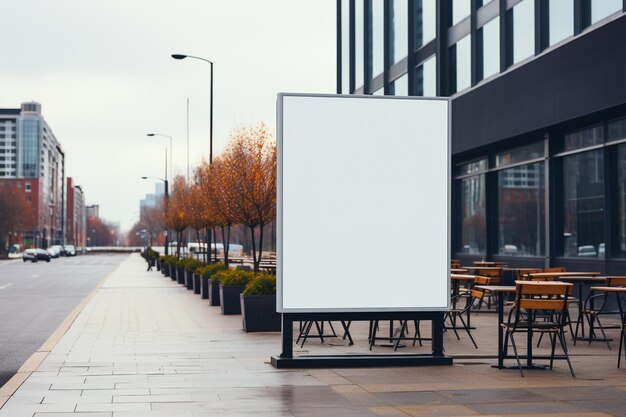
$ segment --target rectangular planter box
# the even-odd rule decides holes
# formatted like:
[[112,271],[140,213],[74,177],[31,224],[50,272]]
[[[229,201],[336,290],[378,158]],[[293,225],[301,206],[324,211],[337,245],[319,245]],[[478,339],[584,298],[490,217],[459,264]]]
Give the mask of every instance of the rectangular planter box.
[[164,276],[169,277],[169,264],[163,262],[161,271]]
[[276,295],[261,295],[245,296],[240,293],[240,299],[243,329],[245,332],[277,332],[281,331],[281,314],[276,312]]
[[215,282],[210,281],[208,291],[209,289],[209,297],[210,305],[213,306],[220,306],[220,284]]
[[208,276],[200,276],[200,290],[201,298],[204,299],[209,299],[209,295],[210,279]]
[[161,263],[157,258],[156,263],[156,269],[157,271],[161,271]]
[[193,276],[193,286],[194,294],[200,294],[201,292],[201,279],[200,275],[194,273]]
[[220,285],[219,288],[220,299],[221,313],[224,315],[230,315],[241,314],[241,310],[240,295],[244,290],[245,286],[240,285],[226,286]]
[[175,265],[170,264],[169,267],[170,275],[169,275],[171,279],[175,281],[177,280],[176,273],[177,269],[176,269]]
[[189,290],[193,290],[193,272],[192,272],[185,270],[185,280],[186,288]]
[[177,267],[176,270],[176,274],[177,282],[184,285],[185,283],[185,269],[182,267]]

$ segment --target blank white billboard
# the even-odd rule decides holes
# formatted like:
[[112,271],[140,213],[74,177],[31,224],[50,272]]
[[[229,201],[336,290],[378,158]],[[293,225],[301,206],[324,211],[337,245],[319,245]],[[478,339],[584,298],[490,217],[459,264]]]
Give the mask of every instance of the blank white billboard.
[[282,312],[439,311],[449,307],[449,110],[448,99],[401,98],[395,97],[279,94],[277,106],[278,191],[277,261],[277,311]]

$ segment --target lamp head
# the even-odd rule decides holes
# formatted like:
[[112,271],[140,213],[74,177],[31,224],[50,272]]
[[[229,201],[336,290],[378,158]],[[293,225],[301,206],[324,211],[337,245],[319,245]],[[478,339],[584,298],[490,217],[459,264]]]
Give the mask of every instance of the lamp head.
[[187,58],[187,55],[181,54],[172,54],[171,57],[175,59],[180,60]]
[[145,176],[140,177],[145,180],[148,179],[148,178],[149,177]]
[[152,137],[156,135],[153,133],[148,133],[146,136]]

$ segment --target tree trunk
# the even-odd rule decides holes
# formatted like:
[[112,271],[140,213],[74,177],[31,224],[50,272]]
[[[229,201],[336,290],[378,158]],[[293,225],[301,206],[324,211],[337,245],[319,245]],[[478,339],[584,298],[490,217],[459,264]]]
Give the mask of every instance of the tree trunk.
[[206,227],[205,230],[205,237],[206,249],[204,255],[204,259],[205,263],[210,263],[210,254],[211,240],[211,236],[210,227]]
[[261,223],[259,223],[260,229],[259,248],[259,264],[262,259],[262,253],[263,241],[264,229],[264,225],[261,221]]
[[254,272],[259,272],[259,261],[257,258],[256,248],[255,235],[255,231],[256,225],[252,226],[248,226],[251,232],[252,252],[253,258]]

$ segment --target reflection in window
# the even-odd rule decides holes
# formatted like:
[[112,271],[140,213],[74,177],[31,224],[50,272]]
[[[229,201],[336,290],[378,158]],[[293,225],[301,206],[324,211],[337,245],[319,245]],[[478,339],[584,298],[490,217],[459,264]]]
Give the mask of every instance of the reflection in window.
[[459,252],[470,254],[484,254],[486,246],[485,198],[485,173],[460,180],[461,186],[461,216],[462,220],[461,237],[461,248],[459,248]]
[[574,30],[574,0],[549,0],[549,44],[553,45],[567,37],[573,36]]
[[626,139],[626,118],[616,120],[609,123],[608,128],[608,140],[611,141],[623,139]]
[[341,9],[341,66],[342,76],[341,81],[342,93],[349,94],[350,84],[350,59],[349,16],[349,0],[342,0]]
[[455,170],[455,176],[463,176],[483,172],[487,169],[487,159],[483,159],[476,161],[457,166]]
[[517,63],[526,58],[534,54],[534,44],[535,40],[534,25],[534,0],[524,0],[512,9],[513,17],[513,64]]
[[591,0],[591,24],[595,23],[604,18],[616,12],[621,11],[623,7],[622,0]]
[[498,172],[498,249],[500,255],[521,256],[539,256],[544,254],[545,216],[544,163],[536,163],[503,170]]
[[434,56],[426,61],[420,66],[415,69],[415,95],[419,96],[432,97],[436,97],[436,85],[437,81],[436,74],[436,57]]
[[404,74],[393,82],[393,91],[395,96],[408,96],[408,74]]
[[471,83],[471,35],[468,35],[456,43],[456,93],[470,87]]
[[535,142],[535,143],[528,145],[503,152],[496,155],[496,167],[501,167],[540,158],[544,156],[544,142]]
[[393,45],[392,64],[395,64],[407,56],[408,52],[408,0],[393,0],[393,5],[392,9]]
[[617,181],[618,185],[618,196],[618,243],[615,254],[622,258],[626,257],[626,145],[618,145],[618,177]]
[[604,245],[604,163],[602,150],[596,150],[574,155],[563,158],[563,222],[562,247],[563,255],[567,257],[584,257],[597,258],[599,254],[603,257]]
[[355,88],[357,89],[363,86],[364,74],[364,30],[363,25],[364,21],[363,2],[359,1],[355,1],[355,42]]
[[603,142],[603,129],[602,125],[598,125],[598,126],[587,128],[581,130],[566,134],[564,138],[564,152],[602,144]]
[[436,30],[436,2],[439,0],[422,0],[415,2],[415,14],[414,18],[415,24],[414,36],[415,46],[418,49],[435,38]]
[[451,2],[452,8],[452,26],[458,23],[470,15],[471,5],[471,0],[456,0]]
[[500,56],[499,49],[500,51],[499,26],[499,17],[497,17],[481,27],[483,44],[482,46],[483,58],[483,79],[487,78],[492,75],[498,73],[500,68]]
[[372,18],[372,72],[371,76],[373,78],[383,72],[384,64],[384,0],[372,0],[372,10],[371,14]]

